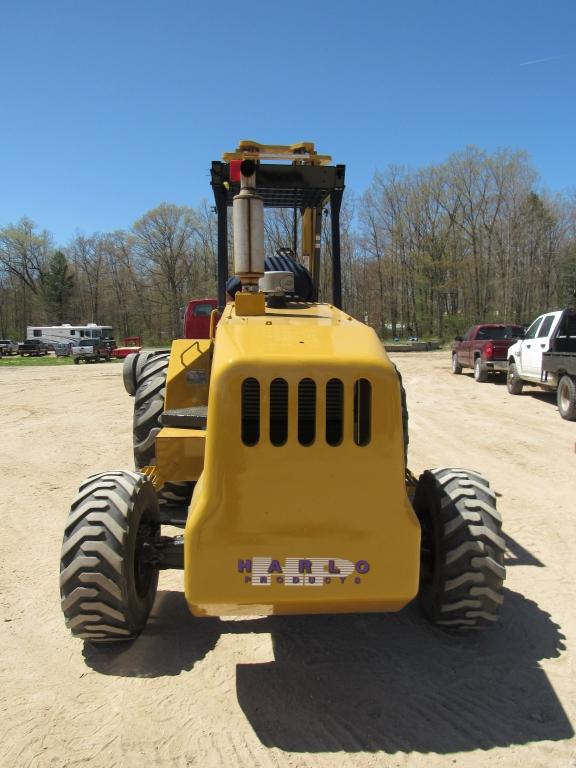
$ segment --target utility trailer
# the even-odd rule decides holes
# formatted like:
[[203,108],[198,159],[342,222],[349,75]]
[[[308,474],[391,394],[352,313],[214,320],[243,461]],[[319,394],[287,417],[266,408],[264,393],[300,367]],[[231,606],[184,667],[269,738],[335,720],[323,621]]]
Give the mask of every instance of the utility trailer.
[[[502,599],[505,547],[494,493],[481,473],[457,467],[426,470],[417,481],[407,468],[408,414],[401,379],[373,329],[357,321],[342,309],[339,215],[346,168],[317,153],[311,142],[281,147],[247,141],[212,164],[211,179],[218,219],[218,306],[211,314],[208,339],[176,339],[169,352],[143,352],[125,361],[124,384],[134,399],[134,470],[105,471],[87,478],[81,485],[65,526],[60,575],[62,607],[70,632],[92,644],[134,639],[144,628],[155,596],[159,569],[182,569],[184,593],[190,610],[196,616],[266,615],[397,611],[416,598],[428,620],[447,629],[480,629],[496,623]],[[301,228],[296,259],[319,286],[323,211],[330,205],[332,300],[320,302],[297,295],[295,270],[264,270],[264,208],[290,208]],[[233,207],[234,270],[240,284],[233,301],[226,303],[228,208]],[[183,536],[164,535],[165,525],[184,527]]]
[[142,348],[142,340],[140,336],[134,336],[130,337],[125,337],[120,345],[111,350],[111,357],[118,359],[124,359],[132,354],[137,354]]

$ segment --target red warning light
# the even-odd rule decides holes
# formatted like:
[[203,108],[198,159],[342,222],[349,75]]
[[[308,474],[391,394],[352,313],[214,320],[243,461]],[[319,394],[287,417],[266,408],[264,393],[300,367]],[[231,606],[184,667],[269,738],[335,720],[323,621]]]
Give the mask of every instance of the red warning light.
[[231,160],[229,164],[229,178],[230,182],[239,182],[241,178],[241,171],[240,167],[243,160]]

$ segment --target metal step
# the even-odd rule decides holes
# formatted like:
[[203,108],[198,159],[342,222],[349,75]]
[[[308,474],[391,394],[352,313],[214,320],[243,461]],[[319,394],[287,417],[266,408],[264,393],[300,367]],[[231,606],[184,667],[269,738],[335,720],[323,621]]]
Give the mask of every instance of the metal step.
[[162,426],[169,427],[206,430],[208,408],[207,405],[187,408],[165,410],[161,415],[160,420]]
[[169,525],[183,528],[185,527],[188,513],[188,506],[180,506],[165,504],[161,504],[159,507],[159,511],[160,523],[163,525]]

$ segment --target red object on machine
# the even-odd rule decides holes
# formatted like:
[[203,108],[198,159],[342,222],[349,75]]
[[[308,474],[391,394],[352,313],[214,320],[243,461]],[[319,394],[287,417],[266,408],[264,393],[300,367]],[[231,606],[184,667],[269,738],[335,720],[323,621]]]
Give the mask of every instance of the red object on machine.
[[239,182],[241,177],[241,172],[240,167],[243,160],[231,160],[229,164],[229,178],[230,182]]
[[[210,338],[210,319],[212,311],[217,308],[218,303],[216,298],[207,298],[203,299],[194,299],[188,302],[184,313],[183,328],[183,338],[202,339],[206,339]],[[142,349],[142,344],[141,337],[135,336],[123,339],[122,344],[111,352],[111,356],[120,359],[125,358],[130,354],[138,352]],[[219,315],[215,322],[215,326],[219,320]]]
[[122,359],[127,357],[130,354],[138,352],[142,349],[142,341],[140,336],[136,336],[132,337],[127,337],[122,340],[122,346],[116,347],[111,353],[111,357]]
[[[207,298],[205,299],[195,299],[188,302],[184,316],[184,323],[183,334],[184,338],[201,339],[205,339],[210,338],[210,317],[213,310],[217,308],[217,299],[213,298]],[[218,322],[219,318],[217,318],[216,323]]]

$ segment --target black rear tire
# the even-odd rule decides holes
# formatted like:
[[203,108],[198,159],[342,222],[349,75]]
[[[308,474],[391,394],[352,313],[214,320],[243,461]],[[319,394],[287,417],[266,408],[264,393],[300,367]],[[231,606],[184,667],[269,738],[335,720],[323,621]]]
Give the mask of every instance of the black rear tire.
[[148,350],[130,354],[124,359],[123,366],[123,381],[126,391],[130,396],[134,396],[140,380],[144,366],[151,358],[160,355],[169,354],[169,350]]
[[485,366],[484,366],[480,357],[476,357],[474,364],[474,378],[476,382],[481,383],[486,383],[488,380],[488,371]]
[[395,364],[393,364],[399,380],[401,401],[402,421],[403,433],[404,451],[405,467],[408,467],[407,458],[409,443],[409,414],[407,404],[406,390],[403,385],[402,375]]
[[[155,465],[155,439],[161,428],[160,417],[164,409],[165,385],[170,352],[149,354],[141,368],[135,393],[134,416],[134,457],[136,469]],[[189,506],[194,486],[194,482],[183,482],[181,483],[165,483],[158,493],[159,504],[173,506]]]
[[558,409],[562,418],[568,420],[576,421],[576,384],[573,378],[567,375],[563,375],[558,385],[557,394],[557,403]]
[[415,491],[414,507],[422,528],[420,587],[418,597],[423,613],[432,623],[450,629],[480,629],[496,623],[503,599],[502,590],[505,576],[504,559],[505,544],[502,534],[501,518],[496,508],[495,496],[485,478],[478,473],[462,469],[447,468],[425,471],[420,477]]
[[117,471],[93,475],[81,485],[68,517],[61,553],[61,571],[60,575],[61,603],[67,624],[73,635],[94,643],[134,639],[144,628],[156,594],[158,579],[158,569],[145,559],[146,544],[159,537],[160,528],[157,498],[151,482],[141,474],[125,471]]
[[155,438],[161,428],[160,417],[164,409],[164,402],[166,378],[169,361],[169,352],[149,358],[143,366],[137,384],[135,395],[133,428],[134,426],[134,458],[137,470],[155,463]]
[[456,353],[453,353],[452,356],[451,369],[453,374],[457,374],[457,375],[462,373],[462,367],[458,362]]
[[518,395],[522,393],[523,385],[523,381],[519,377],[517,369],[515,363],[510,363],[508,368],[507,377],[507,389],[510,394],[514,395]]
[[138,359],[140,353],[132,353],[127,355],[123,362],[123,366],[122,373],[124,386],[127,392],[130,396],[134,396],[136,389],[136,381],[135,370]]

